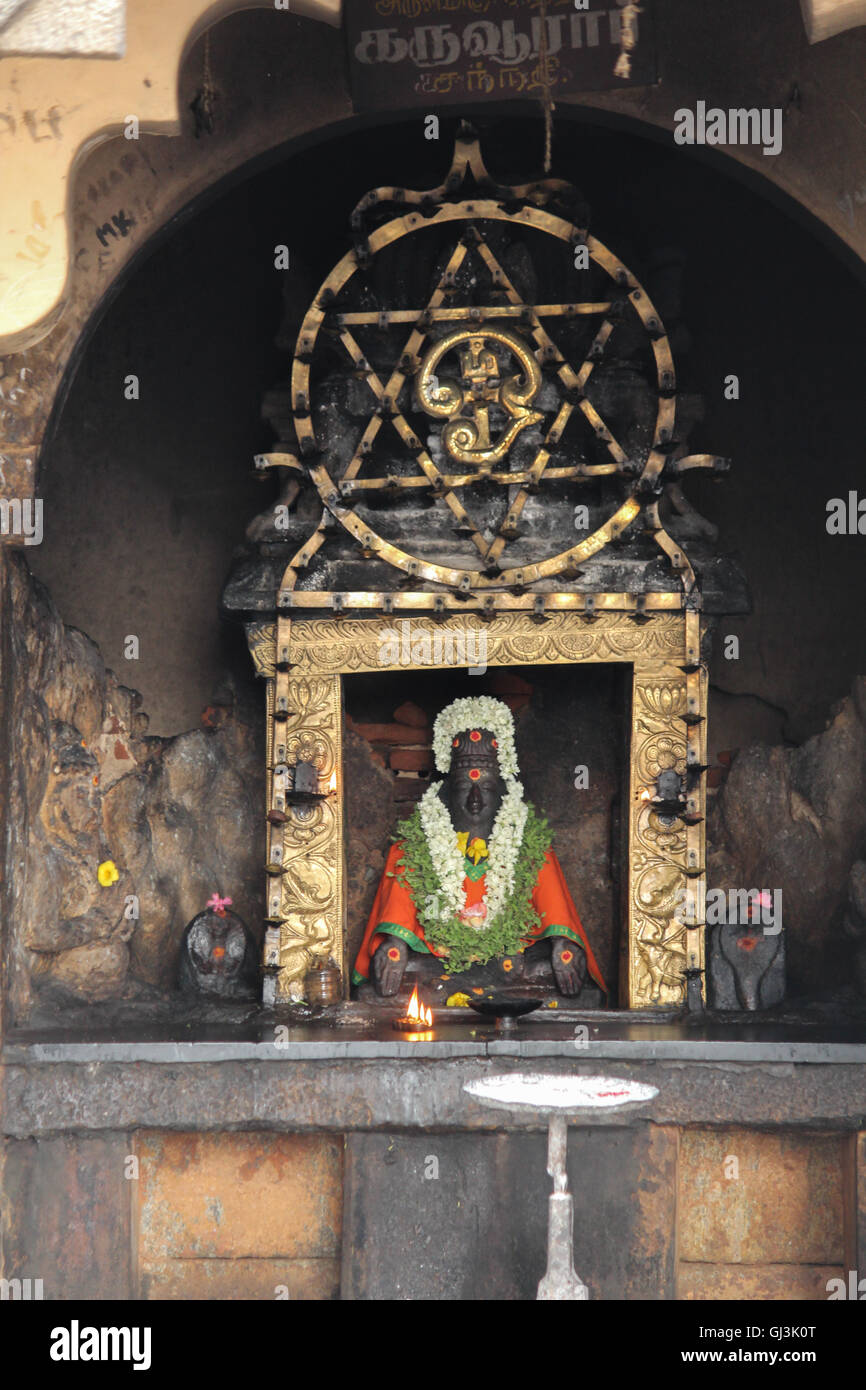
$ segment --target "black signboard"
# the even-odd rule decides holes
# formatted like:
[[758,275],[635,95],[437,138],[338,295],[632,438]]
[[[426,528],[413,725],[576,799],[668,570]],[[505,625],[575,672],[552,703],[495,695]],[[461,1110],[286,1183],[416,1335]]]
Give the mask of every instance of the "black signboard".
[[657,76],[652,7],[656,0],[642,0],[639,5],[627,0],[344,0],[352,94],[356,110],[364,111],[484,101],[507,101],[521,96],[541,100],[547,88],[553,100],[568,93],[655,83]]

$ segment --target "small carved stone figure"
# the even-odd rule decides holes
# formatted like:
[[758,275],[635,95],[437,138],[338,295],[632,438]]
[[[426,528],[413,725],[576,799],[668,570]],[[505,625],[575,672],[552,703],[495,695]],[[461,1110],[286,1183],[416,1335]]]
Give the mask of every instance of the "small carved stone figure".
[[709,991],[711,1007],[718,1010],[745,1010],[750,1012],[774,1006],[782,1001],[785,991],[785,964],[784,931],[780,924],[778,932],[770,933],[756,923],[741,924],[728,922],[713,926],[709,933]]
[[855,860],[849,873],[846,904],[842,922],[843,932],[854,942],[854,977],[861,993],[866,993],[866,860]]
[[525,800],[518,774],[512,713],[504,703],[490,696],[457,700],[440,713],[434,726],[434,758],[445,779],[432,784],[411,816],[399,824],[400,837],[390,850],[354,971],[356,985],[372,977],[377,994],[390,997],[398,992],[412,952],[435,968],[437,980],[456,990],[460,976],[471,975],[475,985],[507,985],[530,975],[523,953],[544,942],[559,994],[577,996],[588,975],[603,992],[607,991],[554,851],[546,823]]
[[252,936],[238,915],[226,909],[231,900],[214,895],[207,907],[190,922],[183,934],[178,973],[178,988],[186,995],[205,995],[226,999],[243,999],[256,997],[258,984],[257,952]]

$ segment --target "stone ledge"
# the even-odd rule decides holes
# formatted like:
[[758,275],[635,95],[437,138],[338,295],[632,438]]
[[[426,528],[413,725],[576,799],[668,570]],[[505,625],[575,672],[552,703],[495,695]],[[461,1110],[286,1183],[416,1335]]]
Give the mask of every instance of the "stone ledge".
[[[35,1066],[12,1064],[1,1069],[2,1132],[11,1137],[141,1128],[194,1131],[256,1129],[295,1132],[517,1130],[540,1127],[476,1105],[462,1092],[463,1083],[511,1065],[514,1070],[529,1071],[533,1063],[513,1054],[494,1057],[312,1061],[288,1058],[284,1066],[254,1061],[175,1063],[43,1062]],[[820,1065],[757,1062],[625,1061],[620,1057],[603,1070],[658,1087],[658,1098],[635,1114],[588,1116],[579,1126],[629,1126],[646,1122],[683,1126],[743,1125],[764,1128],[800,1128],[846,1132],[866,1128],[866,1065],[846,1063]],[[599,1071],[599,1061],[552,1057],[544,1065],[551,1072],[578,1074]]]
[[479,1029],[488,1036],[467,1037],[465,1027],[437,1028],[437,1038],[413,1041],[385,1031],[378,1036],[338,1037],[331,1030],[290,1027],[285,1045],[268,1041],[236,1040],[185,1042],[171,1040],[8,1043],[0,1053],[2,1063],[29,1066],[108,1063],[190,1064],[194,1063],[253,1062],[278,1063],[393,1060],[449,1061],[461,1057],[531,1059],[549,1058],[612,1059],[633,1062],[656,1061],[818,1065],[858,1064],[866,1067],[866,1042],[847,1041],[753,1040],[747,1038],[715,1039],[673,1036],[636,1041],[624,1037],[582,1041],[578,1047],[574,1035],[509,1037]]

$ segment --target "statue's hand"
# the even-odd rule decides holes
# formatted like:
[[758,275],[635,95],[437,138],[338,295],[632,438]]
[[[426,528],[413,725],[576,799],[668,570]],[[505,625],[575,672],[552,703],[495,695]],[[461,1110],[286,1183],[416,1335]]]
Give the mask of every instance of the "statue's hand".
[[372,971],[375,988],[378,994],[385,997],[395,995],[400,987],[408,958],[409,948],[406,943],[391,935],[387,935],[379,945],[372,959]]
[[555,937],[552,941],[552,966],[558,989],[562,995],[570,996],[577,995],[583,987],[587,971],[586,955],[582,948],[567,938]]

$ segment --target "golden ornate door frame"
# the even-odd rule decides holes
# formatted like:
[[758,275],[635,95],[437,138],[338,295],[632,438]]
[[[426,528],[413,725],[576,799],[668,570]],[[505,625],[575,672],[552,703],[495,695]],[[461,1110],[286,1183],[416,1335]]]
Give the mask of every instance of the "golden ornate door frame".
[[[546,617],[524,610],[434,618],[416,611],[411,617],[413,640],[453,637],[454,669],[472,662],[459,660],[470,621],[486,633],[486,665],[518,667],[539,664],[625,663],[633,667],[627,791],[628,806],[621,931],[620,1003],[629,1008],[669,1007],[685,1000],[686,970],[704,968],[706,699],[708,678],[700,660],[700,614],[678,595],[599,595],[589,602],[569,595],[546,595]],[[266,679],[268,722],[268,912],[264,961],[270,982],[264,998],[276,1002],[302,998],[305,975],[317,959],[333,957],[348,979],[342,768],[342,675],[425,667],[394,660],[393,615],[290,618],[281,612],[276,623],[254,624],[247,631],[257,672]],[[680,816],[660,815],[653,802],[658,774],[671,768],[683,777],[685,805]],[[287,770],[300,759],[316,766],[321,793],[301,804],[292,797]],[[408,617],[408,595],[403,595],[402,613]]]

